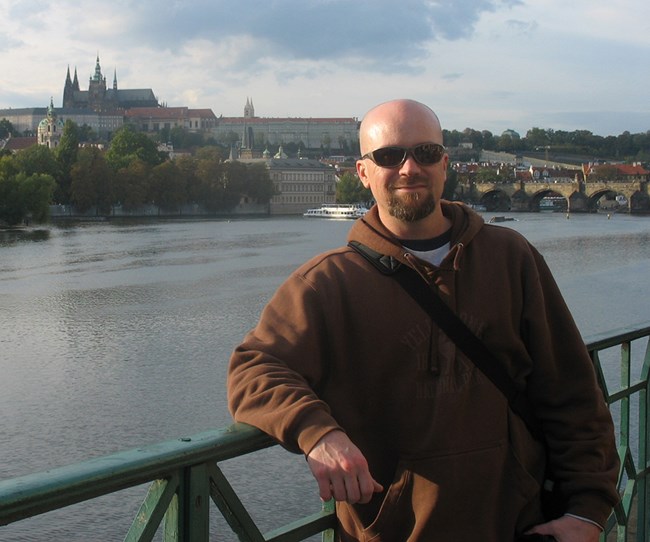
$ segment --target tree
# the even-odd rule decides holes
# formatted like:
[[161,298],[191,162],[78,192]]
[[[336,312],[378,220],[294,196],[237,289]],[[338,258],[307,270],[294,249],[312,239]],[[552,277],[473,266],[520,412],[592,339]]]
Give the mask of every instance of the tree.
[[221,208],[223,197],[224,186],[221,180],[222,167],[219,159],[214,156],[210,156],[209,153],[203,153],[207,156],[197,159],[196,176],[199,181],[197,188],[197,203],[203,204],[208,211],[215,211]]
[[447,170],[447,175],[442,197],[445,199],[452,201],[456,199],[456,189],[458,185],[458,174],[451,166],[449,163]]
[[269,176],[269,172],[265,165],[261,164],[252,164],[247,167],[247,173],[242,195],[247,196],[259,203],[265,204],[269,202],[273,195],[275,195],[275,187]]
[[163,161],[155,142],[143,133],[137,131],[130,125],[125,125],[118,130],[112,140],[106,155],[106,159],[111,166],[116,171],[127,166],[134,160],[139,159],[152,166],[156,166]]
[[57,184],[52,176],[45,174],[35,174],[28,177],[21,178],[21,173],[19,179],[27,213],[31,215],[32,220],[39,222],[45,222],[49,216],[49,209]]
[[150,177],[150,195],[153,202],[157,204],[159,208],[168,211],[176,211],[180,205],[186,202],[186,188],[183,183],[176,165],[170,161],[166,161],[152,169]]
[[93,142],[97,140],[97,135],[88,124],[84,124],[78,128],[78,137],[81,142]]
[[10,226],[16,225],[23,221],[25,215],[24,202],[21,197],[20,188],[16,176],[0,177],[0,222],[3,222]]
[[535,149],[538,147],[544,147],[550,146],[552,137],[551,138],[552,131],[548,131],[543,129],[534,127],[526,133],[526,141],[528,149]]
[[61,168],[52,150],[46,146],[35,144],[22,151],[16,155],[16,160],[19,170],[23,172],[28,176],[39,173],[47,174],[58,180],[61,175]]
[[190,132],[185,128],[180,126],[175,126],[169,131],[169,135],[167,141],[171,142],[175,149],[190,149],[202,147],[204,140],[202,133]]
[[482,167],[477,170],[476,174],[476,178],[478,182],[485,183],[497,183],[503,181],[498,172],[495,168]]
[[0,157],[0,179],[7,179],[14,176],[18,174],[20,170],[18,163],[14,155],[10,153],[11,154],[5,155]]
[[79,147],[79,130],[77,124],[68,119],[65,124],[62,136],[58,146],[55,151],[55,156],[61,171],[60,178],[55,196],[56,200],[60,203],[69,203],[70,199],[71,170],[77,159]]
[[223,191],[222,195],[221,208],[225,210],[230,210],[236,206],[240,201],[245,190],[248,173],[248,167],[244,164],[237,161],[223,163],[221,169],[221,181],[223,184]]
[[97,206],[98,214],[109,214],[112,203],[112,184],[113,174],[101,151],[95,147],[87,147],[80,150],[77,163],[73,167],[71,171],[71,200],[81,212],[85,212],[93,206]]
[[174,160],[178,171],[178,175],[182,178],[182,182],[186,188],[186,198],[188,202],[195,203],[200,200],[201,181],[197,175],[197,160],[189,156],[182,156]]
[[351,172],[345,172],[340,178],[336,186],[336,201],[339,203],[349,204],[356,203],[367,202],[372,199],[372,195],[370,191],[363,186],[357,175]]
[[29,217],[38,222],[46,221],[48,215],[49,207],[56,184],[51,175],[41,174],[28,175],[21,172],[10,176],[0,175],[0,221],[12,226],[24,222]]
[[120,203],[125,209],[130,210],[134,209],[143,205],[149,201],[149,179],[151,167],[141,160],[136,159],[125,168],[120,169],[114,176],[113,191],[115,201]]
[[4,118],[0,120],[0,139],[7,139],[9,135],[15,136],[18,135],[12,123],[8,119]]

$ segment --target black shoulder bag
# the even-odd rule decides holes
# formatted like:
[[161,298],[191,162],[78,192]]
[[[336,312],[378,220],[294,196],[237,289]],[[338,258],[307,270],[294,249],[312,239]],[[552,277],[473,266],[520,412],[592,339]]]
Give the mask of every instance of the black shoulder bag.
[[[396,261],[391,257],[383,255],[356,241],[351,241],[347,244],[360,254],[382,273],[393,277],[414,300],[424,309],[445,333],[478,369],[497,387],[507,400],[511,410],[523,420],[532,436],[541,442],[546,443],[540,423],[533,414],[527,396],[518,389],[498,359],[449,307],[425,282],[413,269]],[[544,485],[541,497],[544,516],[550,520],[561,516],[564,512],[562,501],[556,484],[548,479]]]

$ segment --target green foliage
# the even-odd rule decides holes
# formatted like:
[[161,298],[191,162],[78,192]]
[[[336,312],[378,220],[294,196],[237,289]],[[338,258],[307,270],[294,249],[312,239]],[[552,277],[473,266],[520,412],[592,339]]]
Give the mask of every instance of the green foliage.
[[369,202],[372,198],[371,192],[363,186],[357,175],[351,172],[346,172],[340,177],[336,187],[336,201],[343,204],[362,203]]
[[2,118],[0,121],[0,139],[6,139],[10,134],[13,136],[17,136],[18,134],[13,125],[8,119]]
[[121,169],[114,175],[113,191],[115,202],[122,205],[126,210],[131,210],[150,202],[150,196],[149,179],[151,167],[141,160],[137,159],[130,163],[127,167]]
[[450,163],[447,169],[447,175],[442,197],[447,200],[453,201],[456,197],[455,194],[458,184],[458,175],[456,171],[452,168]]
[[16,160],[19,170],[29,176],[40,173],[50,175],[55,179],[59,179],[61,174],[61,169],[52,150],[46,146],[35,144],[20,152],[16,156]]
[[58,146],[55,151],[55,156],[60,168],[60,178],[55,197],[56,201],[60,203],[69,203],[70,199],[71,170],[77,159],[80,141],[79,136],[79,128],[73,121],[67,120],[65,124],[62,136]]
[[28,175],[22,172],[15,175],[6,175],[0,174],[0,221],[11,226],[23,223],[29,218],[37,222],[42,222],[48,219],[49,206],[56,184],[55,180],[48,174],[38,174]]
[[496,169],[486,167],[482,167],[477,170],[476,174],[476,178],[478,182],[485,183],[497,183],[503,181],[503,180],[499,175]]
[[186,188],[183,182],[183,178],[179,173],[178,169],[174,163],[170,161],[166,161],[152,169],[150,177],[150,192],[153,202],[166,211],[176,211],[178,207],[186,202]]
[[102,152],[97,147],[87,147],[79,150],[78,160],[71,170],[71,184],[70,193],[72,202],[82,213],[87,211],[95,205],[99,214],[107,214],[113,202],[113,182],[114,175]]
[[189,131],[185,128],[177,126],[170,129],[169,131],[168,138],[161,142],[171,142],[175,150],[176,149],[195,149],[204,145],[204,138],[202,133],[192,132]]
[[246,195],[259,203],[267,203],[276,193],[274,185],[270,178],[268,170],[263,164],[252,164],[247,167],[247,173],[242,195]]
[[144,133],[138,132],[130,125],[125,125],[117,131],[111,142],[108,150],[106,154],[106,160],[115,171],[128,166],[134,160],[139,159],[152,166],[160,164],[163,160],[157,149],[157,144]]

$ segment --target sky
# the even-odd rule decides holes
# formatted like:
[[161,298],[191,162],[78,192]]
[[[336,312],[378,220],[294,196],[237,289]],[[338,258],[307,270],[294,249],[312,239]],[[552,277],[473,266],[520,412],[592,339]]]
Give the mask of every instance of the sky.
[[55,107],[61,107],[66,70],[77,71],[81,89],[86,91],[98,57],[109,87],[116,72],[119,89],[152,88],[159,101],[167,105],[211,109],[218,116],[242,116],[247,98],[253,101],[256,117],[362,117],[372,106],[396,98],[414,98],[434,108],[446,130],[488,130],[497,135],[510,128],[524,136],[529,129],[584,130],[603,136],[650,131],[650,2],[646,0],[345,0],[111,0],[49,0],[0,0],[0,108],[46,107],[52,98]]

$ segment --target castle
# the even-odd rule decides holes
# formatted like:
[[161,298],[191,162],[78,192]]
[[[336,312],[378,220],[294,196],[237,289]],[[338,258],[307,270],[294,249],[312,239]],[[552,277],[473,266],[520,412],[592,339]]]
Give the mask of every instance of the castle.
[[112,87],[108,89],[106,78],[102,73],[99,59],[97,55],[94,74],[89,78],[88,91],[80,90],[76,67],[74,71],[74,79],[70,75],[70,68],[68,67],[63,94],[63,109],[76,109],[91,110],[98,113],[126,110],[136,107],[159,107],[158,101],[151,89],[144,89],[122,90],[118,89],[117,72],[114,71]]

